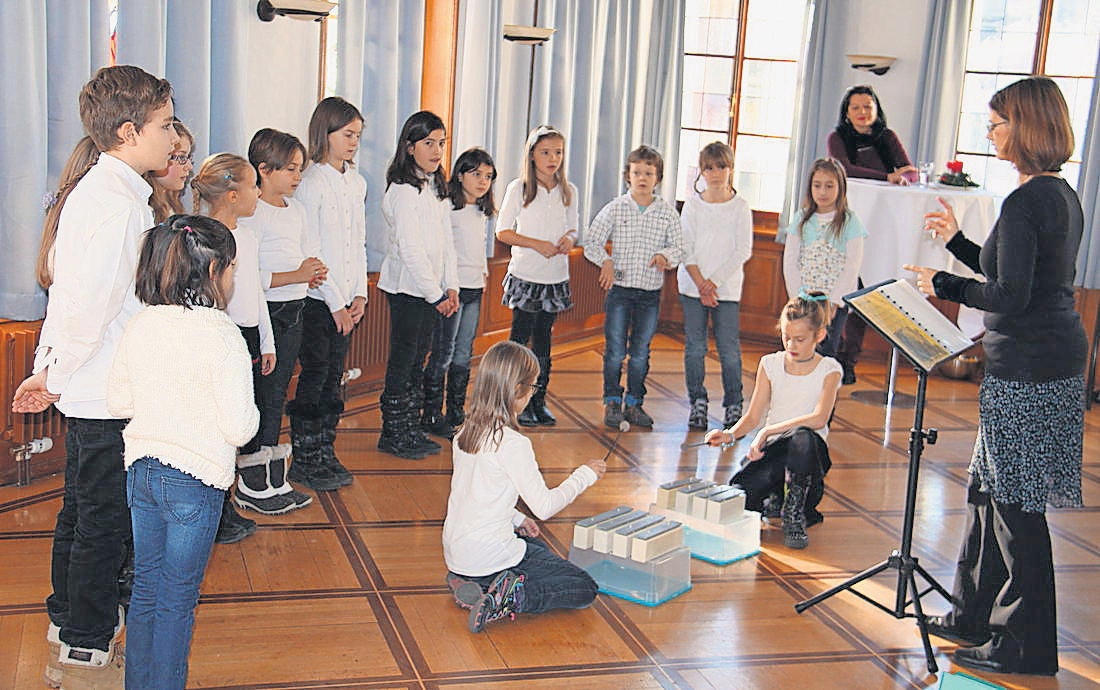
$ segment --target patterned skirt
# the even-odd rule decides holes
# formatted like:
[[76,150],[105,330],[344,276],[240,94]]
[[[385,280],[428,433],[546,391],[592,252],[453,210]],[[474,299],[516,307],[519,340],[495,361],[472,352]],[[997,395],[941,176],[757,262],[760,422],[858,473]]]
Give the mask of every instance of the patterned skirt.
[[1082,376],[1040,383],[1002,380],[987,373],[981,384],[979,394],[979,427],[969,471],[980,483],[981,490],[991,494],[999,504],[1019,504],[1024,512],[1043,513],[1047,503],[1056,508],[1082,507],[1081,473],[1083,445],[1084,381]]
[[570,287],[568,280],[557,284],[544,284],[529,282],[518,278],[508,273],[502,282],[503,290],[502,303],[509,308],[529,312],[545,311],[551,313],[558,313],[569,309],[573,306]]

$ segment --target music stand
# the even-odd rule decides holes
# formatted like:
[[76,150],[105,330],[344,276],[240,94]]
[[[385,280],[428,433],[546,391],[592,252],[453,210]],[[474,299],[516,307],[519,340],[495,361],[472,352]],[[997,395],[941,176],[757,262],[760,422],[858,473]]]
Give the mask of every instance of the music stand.
[[[975,344],[907,282],[889,280],[845,296],[845,302],[913,363],[918,379],[914,407],[914,424],[910,431],[908,477],[900,548],[893,551],[888,558],[840,584],[794,605],[796,612],[800,613],[842,591],[848,591],[898,619],[909,617],[917,620],[929,672],[936,673],[938,669],[929,639],[925,616],[919,600],[934,590],[950,601],[952,596],[922,567],[911,552],[920,462],[925,442],[935,444],[938,433],[936,429],[923,430],[923,420],[928,372],[934,367]],[[856,590],[854,586],[889,569],[897,570],[898,575],[894,605],[892,609]],[[916,575],[921,576],[927,585],[923,590],[918,587]],[[911,604],[914,612],[907,612]]]

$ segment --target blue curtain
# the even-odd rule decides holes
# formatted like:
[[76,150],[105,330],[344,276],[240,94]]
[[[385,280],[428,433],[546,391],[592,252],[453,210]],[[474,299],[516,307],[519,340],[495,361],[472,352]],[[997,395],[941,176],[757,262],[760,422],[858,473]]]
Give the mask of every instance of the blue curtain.
[[45,315],[46,294],[35,284],[34,269],[42,229],[44,195],[56,188],[57,176],[82,132],[77,105],[79,90],[94,71],[109,62],[109,21],[105,3],[73,3],[60,0],[5,0],[0,13],[0,31],[9,39],[0,43],[0,224],[3,268],[0,272],[0,319],[35,320]]
[[962,99],[964,72],[972,0],[936,0],[930,6],[929,30],[927,34],[923,54],[924,71],[918,92],[919,111],[914,124],[917,140],[913,161],[915,165],[922,161],[937,162],[937,169],[941,169],[944,162],[954,157],[957,129]]
[[[797,213],[800,207],[805,176],[815,160],[825,154],[825,142],[836,121],[834,111],[839,101],[839,96],[823,88],[823,76],[827,71],[826,46],[831,27],[828,22],[829,0],[812,0],[807,3],[805,21],[805,50],[799,61],[798,100],[789,152],[788,169],[794,173],[788,176],[784,207],[775,241],[784,242],[783,229]],[[841,26],[839,33],[844,34]]]
[[[608,201],[624,191],[621,170],[628,151],[644,143],[659,149],[665,160],[666,183],[661,188],[662,196],[673,203],[681,102],[684,1],[554,0],[539,3],[537,18],[532,3],[505,2],[501,0],[472,0],[462,3],[458,53],[461,57],[456,87],[454,140],[457,152],[475,144],[487,148],[497,161],[500,180],[498,194],[521,170],[524,140],[530,128],[541,123],[554,124],[567,136],[566,171],[579,190],[582,225]],[[548,42],[534,49],[505,42],[501,35],[504,23],[531,24],[557,29]],[[527,112],[529,86],[531,90],[530,118]],[[533,83],[529,80],[534,59]]]
[[423,60],[424,0],[401,2],[368,2],[364,0],[345,0],[340,3],[337,64],[328,66],[336,69],[336,94],[358,106],[366,119],[358,157],[359,172],[367,179],[367,250],[369,271],[378,271],[387,249],[386,228],[381,212],[381,203],[385,190],[385,170],[393,155],[398,134],[407,117],[420,109],[420,88]]
[[[1100,195],[1100,78],[1093,80],[1093,88],[1089,119],[1082,150],[1083,161],[1077,186],[1077,190],[1083,206],[1084,214],[1084,234],[1078,256],[1076,276],[1076,285],[1089,289],[1100,289],[1100,205],[1097,200]],[[1096,71],[1100,74],[1100,63]],[[1082,132],[1077,132],[1076,136],[1082,136]]]

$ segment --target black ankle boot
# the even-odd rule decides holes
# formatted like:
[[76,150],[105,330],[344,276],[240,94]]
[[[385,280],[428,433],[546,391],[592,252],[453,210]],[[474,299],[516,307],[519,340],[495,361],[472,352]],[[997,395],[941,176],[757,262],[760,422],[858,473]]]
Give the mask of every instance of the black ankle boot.
[[470,375],[470,368],[451,366],[448,371],[447,377],[446,406],[447,421],[453,427],[461,426],[465,420],[464,407]]
[[534,427],[539,426],[539,421],[534,409],[534,402],[532,398],[528,403],[522,412],[518,415],[517,420],[520,425],[526,427]]
[[408,421],[408,406],[403,396],[391,396],[383,395],[380,401],[383,421],[382,431],[377,444],[378,450],[403,459],[418,460],[423,458],[428,454],[427,449],[420,448],[413,439]]
[[784,545],[793,549],[804,549],[808,544],[808,536],[806,532],[806,526],[805,505],[811,477],[807,475],[792,473],[787,485],[786,495],[781,511],[784,535]]
[[255,532],[257,523],[239,515],[235,509],[230,499],[231,490],[225,492],[220,520],[214,543],[223,544],[230,544],[238,542],[246,538]]
[[543,426],[555,426],[557,421],[545,404],[545,397],[549,382],[551,367],[551,357],[538,357],[539,375],[536,381],[537,390],[533,395],[529,405],[532,409],[538,425]]
[[345,484],[325,465],[322,450],[324,439],[322,415],[318,405],[301,404],[296,400],[287,404],[287,412],[290,418],[292,445],[292,461],[287,475],[290,480],[300,483],[316,491],[334,491]]

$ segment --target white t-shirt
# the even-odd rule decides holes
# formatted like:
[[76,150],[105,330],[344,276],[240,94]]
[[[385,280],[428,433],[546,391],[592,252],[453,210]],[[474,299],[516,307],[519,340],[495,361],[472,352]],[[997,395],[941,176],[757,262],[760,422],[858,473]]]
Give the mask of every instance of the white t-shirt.
[[271,287],[271,274],[296,271],[304,259],[310,256],[319,257],[320,247],[306,247],[307,237],[315,237],[313,233],[306,233],[307,216],[304,207],[295,199],[285,198],[286,206],[278,207],[270,204],[261,199],[253,216],[239,219],[239,226],[254,228],[259,237],[259,263],[266,300],[272,302],[283,302],[306,298],[307,283],[292,283],[277,287]]
[[[536,195],[529,205],[523,206],[523,180],[517,179],[508,184],[497,220],[496,231],[512,230],[524,236],[556,243],[568,232],[577,230],[579,221],[577,188],[570,182],[571,203],[568,207],[563,204],[560,184],[549,191],[540,185],[536,185]],[[548,259],[531,248],[512,246],[508,273],[527,282],[549,285],[564,282],[569,279],[568,256],[559,254]]]
[[[826,376],[831,373],[842,373],[841,365],[833,357],[822,357],[815,368],[809,373],[804,375],[793,375],[786,372],[784,364],[786,353],[781,351],[765,355],[761,360],[764,371],[771,383],[771,397],[769,409],[764,421],[764,426],[812,413],[820,399]],[[814,430],[824,439],[828,434],[828,425]]]
[[588,465],[581,465],[554,489],[548,488],[536,462],[530,440],[514,429],[505,428],[499,448],[471,454],[461,451],[456,442],[453,446],[453,472],[443,533],[444,558],[448,569],[457,574],[473,577],[488,575],[516,565],[522,560],[526,550],[525,542],[513,531],[525,518],[516,508],[517,499],[522,497],[529,509],[541,520],[549,519],[574,500],[599,478]]
[[259,239],[254,227],[238,225],[232,232],[236,243],[236,260],[237,264],[231,295],[225,311],[238,326],[259,328],[261,354],[272,354],[276,352],[274,338],[265,297],[261,281],[259,258]]
[[487,250],[488,218],[476,205],[467,203],[461,210],[451,210],[450,216],[457,261],[459,287],[464,288],[484,288],[488,273]]
[[685,266],[695,264],[704,277],[716,284],[719,301],[740,301],[744,276],[743,265],[751,257],[753,234],[752,212],[745,199],[737,194],[727,202],[709,203],[694,194],[685,203],[681,217],[681,224],[684,252],[684,260],[678,268],[678,285],[680,294],[698,298],[700,293]]

